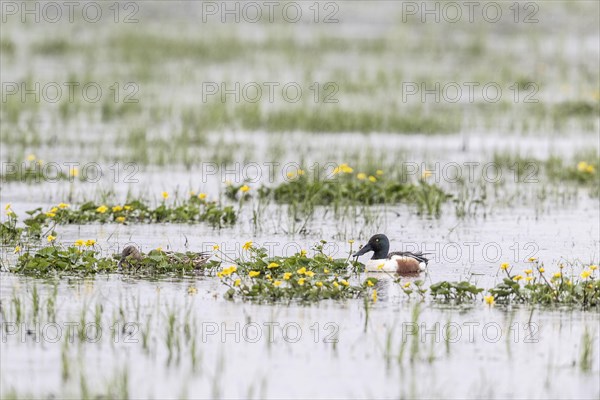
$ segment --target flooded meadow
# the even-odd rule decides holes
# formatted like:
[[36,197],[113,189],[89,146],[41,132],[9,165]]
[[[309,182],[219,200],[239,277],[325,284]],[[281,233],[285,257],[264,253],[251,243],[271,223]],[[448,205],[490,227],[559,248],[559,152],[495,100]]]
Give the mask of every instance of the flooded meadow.
[[[0,398],[599,398],[600,361],[600,75],[599,3],[587,1],[517,2],[303,1],[1,2],[0,242]],[[390,251],[429,259],[423,272],[406,274],[384,269],[397,255],[379,259],[374,252],[354,257],[377,233],[389,237]],[[370,269],[371,256],[382,264]]]

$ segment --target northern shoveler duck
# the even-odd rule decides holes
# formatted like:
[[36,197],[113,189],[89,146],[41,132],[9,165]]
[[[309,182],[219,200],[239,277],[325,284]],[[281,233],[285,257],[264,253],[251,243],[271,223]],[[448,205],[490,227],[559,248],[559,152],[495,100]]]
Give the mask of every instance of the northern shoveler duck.
[[[212,255],[208,253],[178,253],[167,251],[162,251],[162,254],[166,255],[169,261],[173,263],[185,263],[183,264],[191,263],[197,269],[204,265]],[[119,269],[131,267],[143,260],[143,255],[135,245],[128,245],[121,251],[121,258],[118,264]]]
[[365,271],[370,272],[395,272],[399,274],[411,274],[418,273],[425,270],[428,262],[429,261],[422,252],[393,252],[389,253],[389,240],[385,234],[378,234],[371,237],[366,245],[353,255],[358,257],[368,252],[373,251],[373,257],[365,264]]

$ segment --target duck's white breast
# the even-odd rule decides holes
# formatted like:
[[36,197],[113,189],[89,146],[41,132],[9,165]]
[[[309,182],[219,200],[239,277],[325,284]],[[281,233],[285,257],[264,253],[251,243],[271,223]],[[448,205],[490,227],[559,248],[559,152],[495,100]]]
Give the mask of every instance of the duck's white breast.
[[386,260],[376,260],[370,259],[365,265],[365,272],[396,272],[398,266],[396,262],[392,260],[384,259]]

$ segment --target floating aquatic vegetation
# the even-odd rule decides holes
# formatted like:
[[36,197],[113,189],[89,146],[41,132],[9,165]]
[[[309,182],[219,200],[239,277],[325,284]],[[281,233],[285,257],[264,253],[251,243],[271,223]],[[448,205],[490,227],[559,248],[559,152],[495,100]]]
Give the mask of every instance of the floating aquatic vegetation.
[[76,242],[73,246],[64,247],[55,245],[48,246],[32,253],[28,251],[20,252],[16,265],[9,269],[13,272],[28,275],[44,277],[51,275],[91,275],[99,273],[107,273],[116,271],[117,265],[116,260],[109,258],[104,258],[99,256],[99,251],[95,246],[95,241],[91,240],[85,241],[81,240]]
[[247,242],[244,246],[244,258],[230,259],[221,253],[222,262],[232,264],[216,273],[223,283],[231,288],[224,294],[228,298],[238,297],[247,300],[278,302],[288,302],[294,300],[304,302],[316,301],[326,299],[342,299],[355,298],[365,293],[366,289],[373,286],[373,279],[366,281],[362,284],[350,284],[351,275],[350,266],[358,267],[358,263],[349,261],[349,257],[335,259],[324,252],[325,240],[314,246],[314,255],[309,257],[304,249],[289,257],[273,257],[269,256],[266,249],[255,247],[252,242]]
[[210,271],[220,264],[216,261],[209,261],[203,264],[200,269],[195,260],[199,253],[187,252],[183,253],[177,252],[166,252],[161,249],[155,249],[144,255],[138,260],[127,259],[127,263],[120,269],[118,264],[121,254],[106,257],[102,256],[95,240],[77,240],[72,246],[63,246],[55,244],[55,237],[49,236],[48,241],[53,244],[33,252],[20,249],[16,251],[19,255],[15,266],[8,269],[12,272],[26,275],[44,277],[58,275],[87,276],[105,273],[120,273],[137,276],[182,275],[196,274],[199,270]]
[[550,305],[578,305],[584,307],[600,306],[600,280],[598,279],[597,266],[591,265],[583,269],[579,275],[564,273],[565,268],[563,264],[559,264],[559,271],[551,275],[547,274],[543,264],[536,259],[530,259],[531,265],[520,274],[511,272],[515,268],[511,268],[509,264],[503,263],[500,268],[506,276],[502,281],[488,292],[493,296],[493,302],[504,303],[520,303]]
[[163,202],[154,209],[141,200],[133,200],[123,204],[99,204],[92,202],[87,202],[77,207],[72,207],[66,203],[61,203],[45,212],[40,208],[27,212],[31,217],[24,220],[25,224],[30,227],[41,226],[52,223],[57,224],[79,224],[95,222],[104,223],[190,223],[205,222],[214,227],[221,227],[234,224],[237,218],[235,210],[232,206],[222,206],[215,202],[207,201],[205,195],[190,195],[188,199],[180,203],[167,203],[168,195],[163,195]]
[[419,212],[430,215],[440,215],[441,205],[451,196],[435,185],[427,182],[427,176],[423,177],[415,183],[395,179],[387,178],[381,170],[371,171],[371,173],[361,172],[356,173],[352,167],[344,163],[333,169],[329,176],[321,177],[325,174],[317,174],[309,175],[300,170],[288,176],[288,180],[272,188],[264,186],[258,189],[259,196],[263,198],[272,197],[276,203],[290,204],[321,205],[329,206],[391,204],[406,203],[417,205]]

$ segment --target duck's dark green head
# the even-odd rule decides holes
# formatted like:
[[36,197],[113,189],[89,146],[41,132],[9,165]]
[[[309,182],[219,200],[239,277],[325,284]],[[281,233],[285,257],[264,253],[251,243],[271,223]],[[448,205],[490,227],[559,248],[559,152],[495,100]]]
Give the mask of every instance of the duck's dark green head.
[[382,234],[376,234],[370,238],[367,244],[363,247],[356,253],[353,255],[356,257],[360,256],[370,251],[374,252],[372,259],[376,260],[383,259],[387,259],[388,254],[390,245],[389,240],[386,235]]

